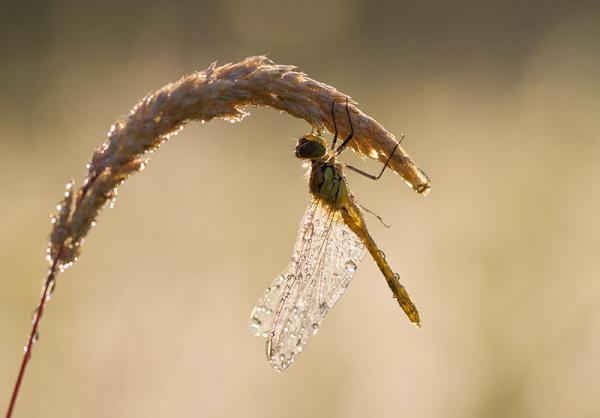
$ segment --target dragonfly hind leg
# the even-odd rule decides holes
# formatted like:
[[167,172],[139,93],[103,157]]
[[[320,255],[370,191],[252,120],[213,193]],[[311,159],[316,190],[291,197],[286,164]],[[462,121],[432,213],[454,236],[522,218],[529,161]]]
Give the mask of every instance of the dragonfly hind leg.
[[392,152],[385,163],[384,166],[381,171],[378,175],[373,175],[359,169],[350,165],[344,164],[344,166],[351,170],[372,180],[376,181],[380,179],[388,166],[396,150],[400,144],[400,142],[398,142],[395,146]]

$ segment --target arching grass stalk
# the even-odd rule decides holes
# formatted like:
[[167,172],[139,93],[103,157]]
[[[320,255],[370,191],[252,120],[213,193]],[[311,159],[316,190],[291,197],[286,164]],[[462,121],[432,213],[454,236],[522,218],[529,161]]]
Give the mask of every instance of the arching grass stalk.
[[[57,207],[58,214],[51,219],[53,224],[47,255],[50,267],[44,286],[6,417],[11,417],[23,377],[32,352],[41,318],[54,286],[57,274],[72,265],[77,259],[84,240],[102,208],[117,197],[117,187],[131,175],[142,170],[147,162],[146,157],[157,149],[188,122],[193,120],[208,121],[219,118],[235,121],[243,119],[247,114],[244,109],[248,105],[267,106],[286,112],[293,116],[304,119],[317,131],[328,130],[333,132],[333,123],[330,112],[331,104],[334,99],[341,101],[348,97],[332,87],[312,79],[288,65],[277,65],[264,56],[248,57],[239,63],[218,66],[214,63],[204,71],[191,74],[148,95],[135,105],[127,117],[121,119],[111,127],[107,140],[94,153],[88,165],[87,177],[82,187],[75,191],[72,182],[68,183],[64,198]],[[418,193],[425,194],[430,187],[428,178],[414,163],[392,135],[373,119],[361,112],[354,102],[350,102],[349,109],[354,127],[354,140],[348,145],[359,155],[385,162],[393,152],[389,167],[401,176]],[[340,135],[345,136],[349,130],[348,124],[342,120],[337,127]]]

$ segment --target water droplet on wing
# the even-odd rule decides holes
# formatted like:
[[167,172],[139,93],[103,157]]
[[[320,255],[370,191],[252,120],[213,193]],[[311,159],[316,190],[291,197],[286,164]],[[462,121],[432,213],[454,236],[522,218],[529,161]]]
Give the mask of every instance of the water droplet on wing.
[[262,323],[258,318],[254,316],[254,317],[251,318],[249,325],[249,329],[252,334],[258,334],[260,330]]
[[303,241],[309,241],[312,237],[314,231],[314,227],[312,223],[308,223],[305,227],[304,235],[303,239],[305,240]]
[[356,263],[354,261],[350,260],[348,260],[345,264],[345,270],[350,273],[354,273],[356,271],[357,267]]

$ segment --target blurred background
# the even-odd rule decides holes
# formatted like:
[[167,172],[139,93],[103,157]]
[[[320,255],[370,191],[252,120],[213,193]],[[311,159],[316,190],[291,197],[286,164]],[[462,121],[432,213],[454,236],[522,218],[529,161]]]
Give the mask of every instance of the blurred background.
[[[269,109],[254,109],[243,123],[192,124],[154,155],[147,169],[123,185],[114,209],[104,211],[86,242],[78,264],[58,278],[57,290],[47,309],[14,417],[153,417],[176,416],[245,417],[596,417],[600,415],[600,196],[596,181],[600,175],[600,7],[597,2],[361,1],[184,1],[145,3],[130,1],[77,2],[63,1],[5,3],[0,18],[1,65],[0,246],[0,410],[5,411],[47,265],[44,258],[51,213],[70,177],[82,182],[86,163],[112,123],[148,92],[217,60],[222,64],[265,52],[277,63],[293,65],[355,98],[363,110],[397,135],[405,132],[404,148],[432,178],[432,195],[420,198],[390,171],[377,183],[349,173],[349,180],[359,201],[393,225],[389,231],[368,215],[371,231],[420,309],[423,327],[415,330],[399,309],[371,258],[365,257],[352,284],[299,360],[284,375],[273,372],[264,358],[264,341],[247,333],[247,317],[256,300],[289,260],[300,220],[309,198],[301,164],[292,154],[293,140],[310,129],[305,122]],[[345,153],[342,158],[372,173],[382,166]]]

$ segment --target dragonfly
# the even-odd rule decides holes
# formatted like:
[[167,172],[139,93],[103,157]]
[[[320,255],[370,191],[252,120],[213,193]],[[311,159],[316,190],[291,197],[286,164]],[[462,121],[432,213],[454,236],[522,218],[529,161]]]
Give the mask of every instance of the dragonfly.
[[369,232],[360,206],[349,188],[342,169],[346,168],[374,180],[381,178],[399,144],[395,146],[379,175],[373,175],[346,164],[336,162],[336,159],[352,140],[354,131],[346,97],[346,111],[350,132],[337,148],[338,130],[335,118],[335,99],[332,104],[331,112],[334,128],[334,134],[330,150],[325,139],[318,133],[305,135],[299,139],[295,148],[295,156],[308,162],[310,166],[308,181],[311,201],[303,216],[290,263],[266,290],[250,314],[249,329],[254,335],[266,338],[266,354],[269,364],[277,371],[285,371],[304,349],[312,337],[319,329],[321,322],[349,285],[360,261],[368,251],[385,278],[395,298],[412,323],[420,326],[419,314],[396,273],[390,267],[383,252],[379,249]]

